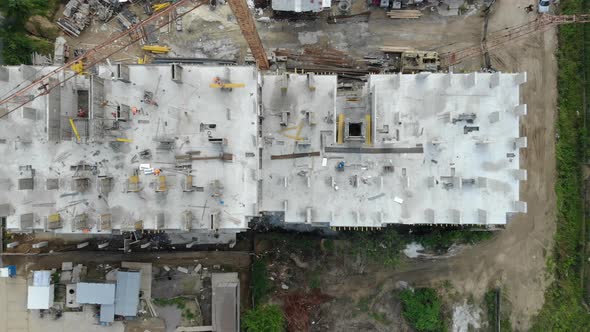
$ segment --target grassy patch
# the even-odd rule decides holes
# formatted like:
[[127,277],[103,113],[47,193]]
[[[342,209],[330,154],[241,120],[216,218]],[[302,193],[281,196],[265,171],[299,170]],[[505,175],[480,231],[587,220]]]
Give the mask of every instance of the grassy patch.
[[392,323],[386,317],[386,315],[382,313],[372,312],[370,314],[369,312],[369,317],[378,322],[385,325],[389,325]]
[[166,306],[176,306],[178,309],[183,310],[183,317],[184,315],[184,310],[186,307],[186,299],[182,297],[173,297],[175,298],[165,299],[159,298],[153,300],[156,305],[161,307]]
[[373,233],[361,232],[355,232],[350,235],[350,242],[349,253],[353,255],[359,255],[370,263],[381,264],[387,267],[394,267],[399,263],[401,250],[405,247],[405,242],[400,236],[396,230],[392,228],[386,228],[380,232]]
[[439,252],[445,251],[454,244],[474,244],[480,241],[490,239],[494,233],[487,231],[475,231],[467,229],[443,229],[435,228],[430,231],[431,232],[414,235],[413,240],[421,244],[426,249],[427,249]]
[[[557,172],[556,188],[557,202],[557,229],[555,237],[555,248],[553,259],[549,259],[555,279],[546,292],[544,305],[534,322],[533,331],[590,331],[590,316],[582,304],[584,290],[581,285],[580,272],[583,256],[583,240],[581,236],[584,224],[582,193],[583,186],[581,165],[585,158],[585,142],[587,136],[583,125],[584,115],[584,89],[588,87],[583,74],[590,70],[590,46],[584,53],[584,47],[590,44],[590,28],[585,24],[561,25],[558,32],[559,45],[558,52],[558,107],[557,130],[559,138],[556,144]],[[563,14],[588,12],[588,0],[563,0],[560,6]]]
[[255,306],[264,301],[270,291],[271,287],[269,280],[268,272],[265,261],[261,259],[256,259],[253,264],[252,267],[251,283],[253,300]]
[[357,304],[357,308],[362,312],[368,312],[370,308],[370,297],[364,297],[360,299]]
[[320,289],[321,287],[321,275],[319,271],[313,271],[308,274],[308,285],[310,289]]
[[400,292],[399,296],[403,306],[402,313],[404,317],[413,328],[420,332],[436,332],[445,331],[446,329],[442,314],[442,302],[435,290],[430,288],[419,288],[415,289],[406,289]]
[[281,309],[276,305],[262,305],[248,311],[243,315],[242,322],[242,330],[249,332],[281,332],[285,330],[286,323],[284,315]]

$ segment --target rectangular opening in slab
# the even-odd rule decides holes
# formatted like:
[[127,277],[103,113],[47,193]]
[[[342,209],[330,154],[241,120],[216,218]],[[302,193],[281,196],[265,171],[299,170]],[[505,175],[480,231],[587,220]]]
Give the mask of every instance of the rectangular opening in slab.
[[349,122],[351,123],[348,123],[349,135],[351,137],[361,137],[362,135],[362,129],[363,123],[359,122],[357,123],[353,122]]
[[77,116],[81,118],[86,118],[88,117],[89,107],[89,91],[87,90],[77,90]]

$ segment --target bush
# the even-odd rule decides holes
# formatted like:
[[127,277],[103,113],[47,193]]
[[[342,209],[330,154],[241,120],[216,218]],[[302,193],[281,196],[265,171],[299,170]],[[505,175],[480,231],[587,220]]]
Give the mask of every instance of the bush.
[[427,249],[440,252],[445,251],[454,244],[474,244],[480,241],[491,238],[493,233],[489,231],[474,231],[467,229],[454,229],[448,230],[435,228],[431,232],[414,236],[413,239]]
[[246,312],[243,317],[242,322],[242,330],[249,332],[281,332],[285,330],[285,320],[282,310],[276,305],[262,305]]
[[418,288],[414,290],[408,289],[402,290],[399,296],[402,302],[403,308],[402,313],[404,317],[412,327],[421,332],[437,332],[445,330],[445,326],[442,319],[441,306],[441,302],[435,290],[430,288]]
[[350,253],[354,255],[359,255],[363,258],[365,258],[370,262],[377,264],[381,264],[390,267],[396,266],[399,262],[400,253],[405,245],[405,241],[400,236],[394,228],[386,228],[380,232],[371,234],[364,232],[357,232],[352,234],[350,241],[351,242]]
[[261,259],[256,259],[253,264],[252,267],[251,281],[253,301],[255,306],[264,301],[270,290],[270,286],[268,277],[268,273],[265,261]]

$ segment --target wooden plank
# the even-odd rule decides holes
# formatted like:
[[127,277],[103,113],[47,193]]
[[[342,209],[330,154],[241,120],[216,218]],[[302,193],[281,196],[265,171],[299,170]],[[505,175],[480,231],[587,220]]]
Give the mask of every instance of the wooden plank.
[[415,51],[415,49],[411,47],[397,46],[382,46],[378,49],[381,51],[387,53],[401,53],[411,51]]
[[320,156],[320,152],[310,152],[308,153],[299,153],[283,155],[271,155],[271,160],[294,159],[297,158],[309,157],[316,156]]

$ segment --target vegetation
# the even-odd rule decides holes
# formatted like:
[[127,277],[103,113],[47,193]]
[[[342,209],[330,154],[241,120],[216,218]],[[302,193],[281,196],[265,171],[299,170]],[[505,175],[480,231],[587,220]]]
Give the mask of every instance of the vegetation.
[[285,319],[282,310],[276,305],[261,305],[246,312],[242,319],[242,329],[248,332],[281,332],[285,330]]
[[[586,90],[589,86],[584,77],[590,69],[590,49],[585,50],[590,40],[590,27],[586,24],[572,24],[561,26],[558,31],[559,45],[557,56],[558,62],[558,107],[557,130],[559,138],[556,144],[557,170],[556,190],[557,198],[557,228],[555,238],[555,250],[548,266],[554,274],[555,280],[546,292],[544,305],[534,323],[532,331],[590,331],[590,316],[582,304],[584,291],[581,285],[580,270],[583,263],[583,241],[582,237],[584,220],[582,194],[583,186],[581,165],[585,160],[585,142],[587,138],[583,122],[585,110],[583,108]],[[560,6],[564,14],[587,12],[589,0],[563,0]]]
[[161,307],[166,306],[176,306],[178,309],[183,310],[186,308],[186,299],[182,297],[176,297],[168,299],[157,298],[159,299],[154,299],[154,304]]
[[256,306],[264,301],[270,291],[271,287],[269,280],[268,273],[265,261],[261,259],[256,259],[253,264],[252,267],[251,283],[252,287],[252,294],[254,305]]
[[445,251],[454,244],[474,244],[480,241],[488,239],[492,237],[493,233],[488,231],[475,231],[468,229],[442,229],[436,228],[429,232],[429,233],[414,235],[413,240],[421,244],[426,249],[433,250],[438,252]]
[[370,262],[377,264],[381,264],[388,267],[394,267],[399,263],[401,250],[404,248],[405,243],[396,230],[392,228],[385,228],[383,231],[375,233],[356,232],[351,235],[350,244],[350,253],[354,255],[358,255]]
[[53,49],[52,43],[46,40],[33,37],[27,34],[25,30],[25,24],[30,17],[34,15],[39,15],[51,17],[59,4],[59,0],[53,0],[49,1],[43,0],[2,0],[0,3],[0,11],[4,17],[3,27],[0,30],[0,38],[3,42],[2,57],[6,65],[30,64],[31,60],[30,56],[33,51],[42,54],[50,54]]
[[[485,295],[484,299],[487,310],[488,324],[488,331],[497,331],[496,324],[497,321],[496,316],[497,307],[496,306],[496,290],[489,290]],[[508,315],[505,310],[501,310],[500,315],[500,330],[508,332],[512,331],[512,327]]]
[[413,328],[420,332],[438,332],[447,330],[442,317],[442,303],[438,295],[434,289],[428,288],[418,288],[416,289],[406,289],[400,292],[399,296],[403,306],[402,313],[404,317]]
[[313,271],[308,274],[308,285],[310,289],[320,289],[321,287],[321,276],[320,271]]

